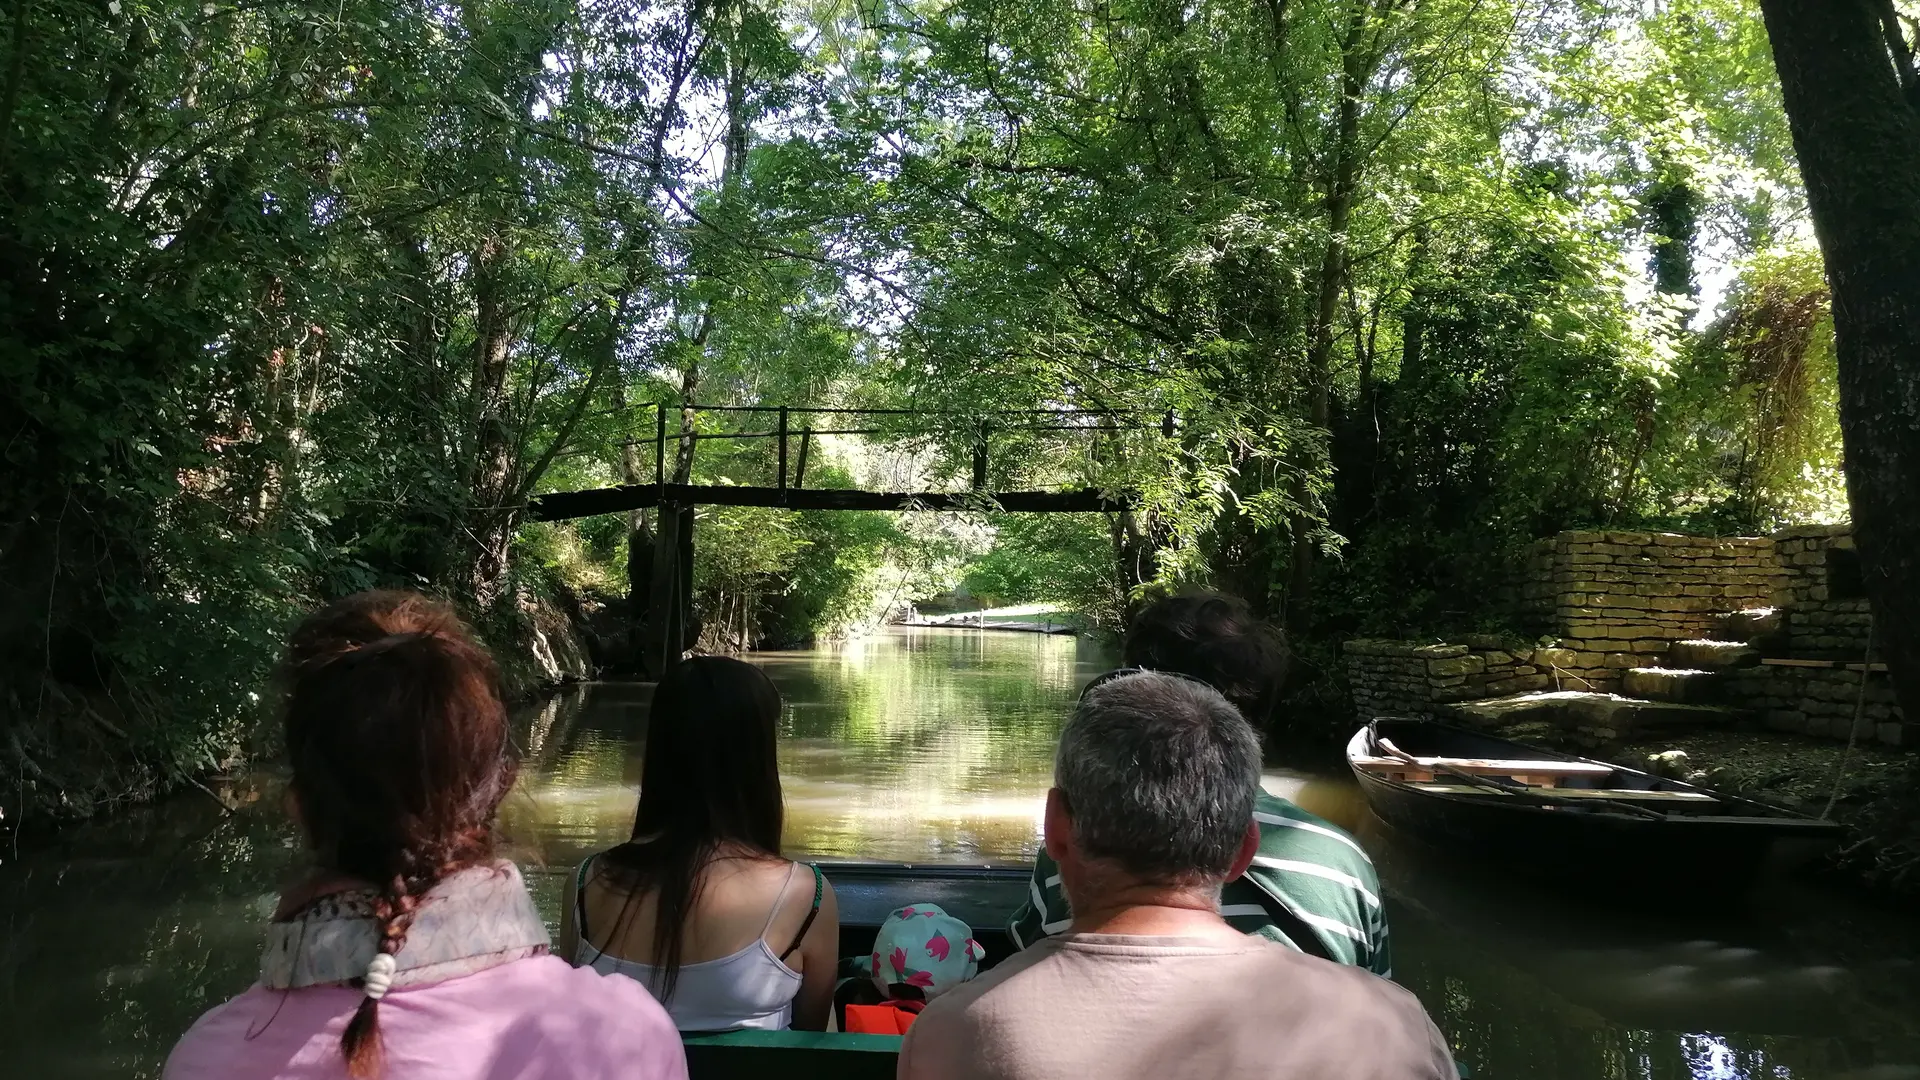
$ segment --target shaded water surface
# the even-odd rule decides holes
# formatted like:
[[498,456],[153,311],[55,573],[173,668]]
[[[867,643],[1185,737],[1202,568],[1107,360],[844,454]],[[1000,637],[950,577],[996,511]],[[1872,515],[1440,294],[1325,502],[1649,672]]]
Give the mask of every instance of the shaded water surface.
[[[1920,1080],[1920,922],[1804,886],[1772,888],[1748,906],[1729,896],[1717,912],[1663,918],[1619,913],[1415,856],[1375,832],[1350,782],[1273,770],[1267,786],[1361,833],[1386,879],[1399,980],[1420,996],[1477,1078],[1561,1080],[1842,1080]],[[199,1012],[245,986],[254,975],[260,924],[301,859],[270,778],[238,792],[252,804],[227,818],[202,794],[65,836],[58,847],[0,859],[0,1076],[154,1077],[169,1045]],[[1057,729],[1078,687],[1109,659],[1071,639],[1009,633],[901,630],[835,649],[756,655],[788,700],[781,755],[792,853],[914,861],[1009,862],[1032,857]],[[635,800],[648,687],[600,683],[557,697],[522,717],[526,766],[503,815],[514,847],[551,920],[563,874],[581,855],[626,838]],[[1696,880],[1647,882],[1650,893],[1713,894],[1710,856]]]

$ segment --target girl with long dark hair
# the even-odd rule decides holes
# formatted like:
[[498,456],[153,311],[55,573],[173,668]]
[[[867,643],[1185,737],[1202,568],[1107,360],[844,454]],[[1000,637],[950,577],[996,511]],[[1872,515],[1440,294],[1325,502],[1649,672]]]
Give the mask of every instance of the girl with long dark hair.
[[783,805],[775,751],[781,706],[777,689],[758,667],[726,657],[694,657],[675,666],[658,684],[650,709],[640,797],[631,841],[584,860],[572,878],[563,909],[561,951],[577,964],[637,979],[659,997],[681,1031],[797,1028],[823,1031],[831,1011],[839,924],[834,896],[817,869],[781,857]]
[[681,1040],[657,1002],[629,980],[596,977],[549,955],[547,931],[513,863],[495,857],[494,817],[516,774],[497,669],[448,607],[411,593],[371,592],[349,597],[310,616],[293,635],[286,667],[285,738],[291,774],[287,803],[315,858],[312,874],[285,892],[270,926],[258,984],[202,1017],[176,1047],[165,1068],[166,1080],[354,1079],[359,1080],[598,1080],[686,1080]]

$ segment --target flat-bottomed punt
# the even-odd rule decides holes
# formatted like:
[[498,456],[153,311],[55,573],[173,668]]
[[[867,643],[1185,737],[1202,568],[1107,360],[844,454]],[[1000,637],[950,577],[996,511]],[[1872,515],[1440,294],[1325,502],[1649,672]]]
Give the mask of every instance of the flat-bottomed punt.
[[1452,857],[1470,856],[1517,865],[1540,877],[1615,884],[1664,904],[1683,899],[1672,886],[1694,886],[1694,898],[1723,900],[1763,872],[1803,865],[1837,843],[1841,830],[1833,822],[1676,780],[1424,720],[1382,718],[1357,731],[1347,746],[1348,763],[1372,812],[1395,831]]

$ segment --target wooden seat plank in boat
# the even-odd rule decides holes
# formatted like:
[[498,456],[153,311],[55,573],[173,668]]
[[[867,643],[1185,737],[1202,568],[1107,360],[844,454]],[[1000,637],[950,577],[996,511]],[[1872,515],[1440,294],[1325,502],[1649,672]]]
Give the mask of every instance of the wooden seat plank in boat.
[[[1714,803],[1719,800],[1704,792],[1624,789],[1555,788],[1548,794],[1553,799],[1579,799],[1600,802],[1610,801],[1623,802]],[[1511,795],[1526,796],[1529,789],[1442,783],[1420,783],[1415,785],[1418,790],[1430,793],[1501,797]]]
[[1594,762],[1549,760],[1494,759],[1416,756],[1410,761],[1381,756],[1350,758],[1353,767],[1369,772],[1411,782],[1428,781],[1446,773],[1491,776],[1512,777],[1532,786],[1556,787],[1560,780],[1573,777],[1605,777],[1616,771],[1613,767]]

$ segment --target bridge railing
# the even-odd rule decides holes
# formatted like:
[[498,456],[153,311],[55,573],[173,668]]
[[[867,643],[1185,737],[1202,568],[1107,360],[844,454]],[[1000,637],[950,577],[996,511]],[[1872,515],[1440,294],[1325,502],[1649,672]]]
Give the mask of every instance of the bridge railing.
[[[971,488],[978,491],[986,489],[991,438],[1009,434],[1081,433],[1158,430],[1163,437],[1172,438],[1178,420],[1172,410],[1070,408],[991,410],[967,412],[889,408],[691,404],[682,406],[657,401],[649,406],[656,416],[653,447],[655,485],[663,488],[669,482],[666,455],[669,444],[689,443],[696,453],[699,442],[764,439],[776,440],[775,488],[784,492],[790,487],[803,488],[813,438],[830,436],[949,437],[961,433],[972,437]],[[696,419],[700,413],[742,414],[772,418],[771,430],[701,432]],[[815,426],[815,418],[892,417],[933,420],[928,426],[847,426],[858,421],[826,420],[826,427]],[[691,419],[692,430],[669,430],[668,413],[681,413],[683,428]],[[939,423],[944,418],[962,421],[959,425]],[[629,440],[622,445],[640,445],[639,441]]]

